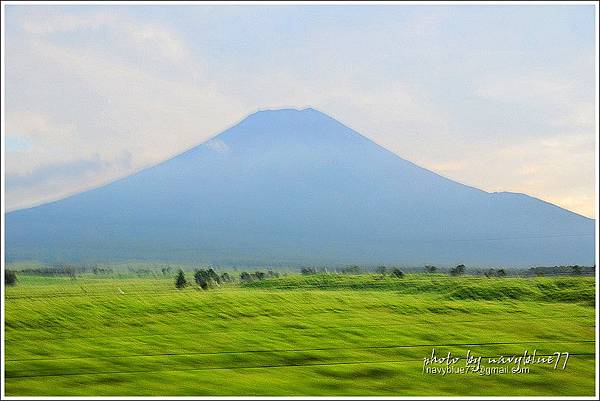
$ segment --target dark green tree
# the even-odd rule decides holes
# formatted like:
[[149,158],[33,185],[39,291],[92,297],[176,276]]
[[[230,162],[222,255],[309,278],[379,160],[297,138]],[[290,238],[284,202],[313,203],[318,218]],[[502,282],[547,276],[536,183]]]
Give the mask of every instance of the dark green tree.
[[435,273],[437,271],[437,267],[435,266],[430,265],[426,265],[424,268],[425,272],[430,273]]
[[455,276],[463,275],[465,273],[465,269],[466,269],[464,264],[461,264],[455,267],[450,270],[450,275]]
[[184,274],[183,270],[179,269],[179,270],[176,277],[175,284],[176,288],[180,289],[185,287],[187,285],[187,281]]
[[194,275],[194,280],[201,288],[205,290],[208,289],[208,275],[205,270],[195,270]]
[[401,270],[397,268],[394,268],[392,271],[392,276],[397,277],[395,278],[400,278],[404,277],[404,272]]

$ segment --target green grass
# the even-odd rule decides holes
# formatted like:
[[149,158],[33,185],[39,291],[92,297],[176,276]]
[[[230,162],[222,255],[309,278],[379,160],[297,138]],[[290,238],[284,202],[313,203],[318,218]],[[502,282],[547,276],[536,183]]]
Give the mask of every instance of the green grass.
[[[5,391],[8,396],[63,395],[67,396],[150,395],[467,395],[594,395],[595,339],[594,279],[581,277],[496,279],[419,274],[399,279],[377,275],[346,276],[342,275],[289,276],[244,284],[232,284],[205,292],[193,286],[177,291],[172,278],[98,278],[91,275],[72,279],[60,277],[19,276],[18,286],[5,289]],[[423,358],[429,356],[434,348],[439,355],[449,352],[463,357],[470,348],[475,355],[490,356],[522,354],[524,350],[544,355],[563,350],[572,353],[566,369],[553,370],[551,366],[531,365],[531,373],[482,376],[476,374],[435,376],[422,373]]]

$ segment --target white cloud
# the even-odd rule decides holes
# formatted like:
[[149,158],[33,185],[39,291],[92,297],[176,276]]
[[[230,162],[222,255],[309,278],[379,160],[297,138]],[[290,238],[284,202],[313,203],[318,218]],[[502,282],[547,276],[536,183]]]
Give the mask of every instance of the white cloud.
[[81,29],[97,29],[101,27],[115,23],[119,19],[118,15],[106,13],[80,14],[73,14],[57,12],[54,9],[46,8],[37,13],[28,13],[21,19],[21,26],[25,32],[34,35],[49,35],[59,33],[68,32]]
[[121,23],[120,27],[122,31],[128,33],[128,38],[131,42],[132,46],[136,47],[143,46],[141,47],[151,46],[153,52],[158,52],[160,56],[175,62],[180,62],[184,60],[187,55],[185,47],[179,38],[172,32],[162,27],[147,24],[142,26],[129,23]]
[[63,123],[62,124],[51,120],[51,118],[46,115],[30,111],[17,111],[7,114],[5,121],[5,128],[8,133],[23,136],[35,142],[44,142],[47,146],[57,142],[66,143],[74,139],[75,134],[77,127],[73,122]]

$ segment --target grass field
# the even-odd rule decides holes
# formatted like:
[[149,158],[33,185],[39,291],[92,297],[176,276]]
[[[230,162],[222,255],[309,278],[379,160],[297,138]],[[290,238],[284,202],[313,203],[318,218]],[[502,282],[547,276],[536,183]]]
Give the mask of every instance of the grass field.
[[[493,278],[414,274],[401,279],[372,274],[356,276],[337,275],[289,276],[242,284],[236,283],[205,291],[193,285],[176,291],[173,278],[99,278],[88,274],[76,278],[20,276],[18,284],[5,290],[5,390],[7,396],[204,395],[498,395],[594,395],[595,361],[595,279],[583,277],[540,278]],[[475,373],[438,375],[423,372],[423,361],[434,350],[442,357],[449,352],[463,358],[469,349],[476,355],[487,357],[522,355],[525,350],[539,354],[571,353],[565,369],[548,364],[532,364],[527,374],[500,373],[485,375]]]

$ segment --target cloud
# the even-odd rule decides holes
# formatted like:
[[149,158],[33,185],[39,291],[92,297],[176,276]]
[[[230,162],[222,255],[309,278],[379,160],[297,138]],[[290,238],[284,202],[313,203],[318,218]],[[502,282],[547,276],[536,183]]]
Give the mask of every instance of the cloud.
[[95,29],[112,24],[119,20],[118,15],[101,12],[96,12],[92,14],[78,14],[64,13],[55,8],[47,8],[42,8],[36,13],[28,12],[20,18],[20,24],[23,30],[29,34],[36,35],[50,35],[84,29],[86,30]]
[[501,147],[480,153],[472,152],[462,155],[459,161],[433,164],[432,169],[446,176],[488,191],[509,191],[526,193],[551,202],[565,208],[587,216],[595,216],[595,173],[592,167],[595,162],[595,153],[588,150],[594,146],[594,139],[586,134],[558,135],[520,140],[504,141]]
[[5,181],[7,190],[12,190],[21,187],[27,187],[34,186],[42,182],[47,182],[59,177],[62,179],[72,178],[74,176],[86,175],[90,173],[95,173],[107,168],[108,164],[104,161],[97,154],[90,158],[75,160],[59,163],[48,164],[34,169],[30,172],[25,174],[6,174]]
[[15,111],[10,113],[6,116],[5,125],[8,135],[17,134],[26,138],[35,143],[42,143],[45,145],[49,145],[62,142],[67,143],[75,139],[75,135],[77,128],[76,124],[72,122],[65,123],[61,123],[54,121],[48,116],[40,113],[29,111]]
[[[594,79],[582,79],[581,74],[553,73],[534,71],[517,75],[507,74],[481,77],[474,85],[474,95],[485,101],[492,102],[496,106],[508,111],[515,111],[523,120],[528,118],[539,124],[547,124],[546,129],[550,128],[552,133],[579,130],[586,130],[590,132],[594,129],[595,122],[594,93],[589,89]],[[584,62],[580,65],[581,71],[591,70],[589,62]],[[522,114],[523,109],[528,114]]]
[[128,23],[123,23],[119,26],[121,31],[127,33],[128,39],[135,48],[142,47],[151,46],[153,52],[160,54],[160,56],[176,62],[180,62],[186,58],[187,52],[185,46],[174,33],[161,27],[153,25],[139,25]]
[[492,100],[513,104],[546,103],[550,102],[564,105],[564,97],[573,91],[573,84],[567,81],[555,78],[540,76],[536,74],[530,74],[525,76],[509,77],[486,77],[475,87],[475,94],[482,98]]

